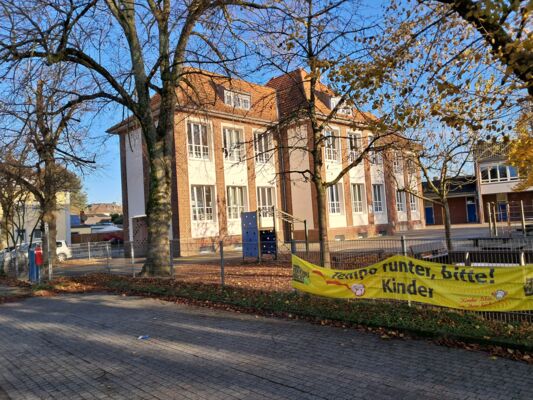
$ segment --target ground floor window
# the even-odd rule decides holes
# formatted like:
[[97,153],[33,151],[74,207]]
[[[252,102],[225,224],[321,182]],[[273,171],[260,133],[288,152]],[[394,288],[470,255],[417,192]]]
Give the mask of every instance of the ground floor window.
[[410,193],[410,207],[411,211],[417,211],[418,209],[418,199],[416,195],[416,193]]
[[257,187],[257,198],[258,210],[262,218],[263,217],[272,217],[272,209],[274,205],[274,187]]
[[405,192],[403,191],[397,190],[396,193],[396,208],[398,212],[405,212],[405,205],[406,207],[405,200]]
[[246,187],[242,186],[227,186],[227,203],[228,219],[239,219],[242,212],[244,212],[246,203],[245,200],[246,199],[245,195]]
[[337,184],[336,184],[329,187],[328,188],[328,209],[330,214],[340,214],[341,212],[341,200],[340,196],[341,190],[339,187],[341,185]]
[[374,213],[380,213],[384,211],[384,188],[383,184],[374,184],[372,185],[373,193],[373,209]]
[[364,185],[362,184],[353,184],[351,185],[352,189],[352,208],[353,212],[357,213],[361,213],[364,212]]
[[213,206],[213,193],[214,189],[212,186],[198,185],[191,185],[191,197],[192,219],[194,221],[214,221]]

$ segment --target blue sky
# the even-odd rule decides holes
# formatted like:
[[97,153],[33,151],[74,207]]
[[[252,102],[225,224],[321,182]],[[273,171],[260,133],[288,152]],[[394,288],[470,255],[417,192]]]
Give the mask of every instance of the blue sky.
[[113,202],[122,203],[120,160],[119,140],[117,136],[106,134],[105,131],[116,123],[120,121],[122,116],[120,112],[116,112],[119,108],[115,106],[105,109],[95,117],[91,124],[90,131],[92,137],[105,137],[106,141],[98,151],[96,160],[98,166],[96,170],[88,172],[82,177],[83,181],[83,187],[88,196],[88,203],[109,202]]

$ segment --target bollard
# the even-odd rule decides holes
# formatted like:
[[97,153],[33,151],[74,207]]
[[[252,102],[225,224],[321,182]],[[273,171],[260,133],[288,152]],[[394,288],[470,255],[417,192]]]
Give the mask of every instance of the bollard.
[[524,251],[521,251],[520,254],[520,266],[524,266],[526,265],[525,256],[525,255]]
[[467,252],[465,254],[465,266],[471,266],[470,254],[471,253]]
[[403,256],[407,256],[407,247],[406,240],[404,235],[402,235],[400,239],[401,239],[401,248],[402,254]]
[[35,260],[35,254],[33,250],[29,249],[28,252],[28,264],[29,270],[28,277],[30,282],[34,283],[38,281],[38,277],[37,276],[38,274],[36,265]]
[[225,282],[224,263],[224,246],[223,241],[220,241],[219,243],[220,257],[220,270],[221,282],[221,286],[223,287],[225,286]]

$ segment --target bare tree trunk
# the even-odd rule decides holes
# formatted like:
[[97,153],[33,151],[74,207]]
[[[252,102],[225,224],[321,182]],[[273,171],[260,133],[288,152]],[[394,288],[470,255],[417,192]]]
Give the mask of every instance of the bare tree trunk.
[[147,208],[148,234],[148,251],[147,258],[141,273],[144,276],[169,276],[171,271],[169,263],[170,253],[169,230],[170,226],[171,214],[170,181],[171,183],[171,159],[166,148],[166,139],[162,138],[157,140],[150,150],[150,187]]
[[326,190],[325,186],[321,183],[319,178],[317,181],[315,178],[314,182],[317,193],[317,203],[318,225],[318,230],[320,254],[320,265],[329,268],[331,265],[331,261],[328,237],[327,228],[327,211]]
[[448,251],[452,251],[451,229],[451,218],[449,206],[448,202],[446,198],[445,198],[441,200],[443,201],[442,202],[444,213],[444,220],[445,236],[446,244]]

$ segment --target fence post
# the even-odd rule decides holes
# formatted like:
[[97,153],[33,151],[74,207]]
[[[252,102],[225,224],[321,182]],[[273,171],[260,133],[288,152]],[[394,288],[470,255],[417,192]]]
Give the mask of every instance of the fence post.
[[492,213],[490,203],[488,202],[487,201],[486,206],[488,215],[489,227],[490,237],[494,236],[493,235],[492,217]]
[[407,256],[407,247],[406,240],[404,235],[401,235],[401,248],[402,254],[403,256]]
[[224,287],[225,285],[225,280],[224,261],[224,243],[222,240],[219,242],[220,256],[220,270],[221,282],[221,286]]
[[133,242],[130,242],[130,252],[131,258],[132,272],[132,276],[135,277],[135,271],[134,267],[135,261],[134,251]]
[[276,223],[276,217],[275,210],[275,206],[272,206],[272,210],[273,228],[274,246],[274,259],[277,260],[278,256],[278,237],[276,229],[277,228]]
[[[14,259],[15,269],[15,277],[18,281],[19,277],[19,266],[18,262],[19,256],[19,249],[16,247],[15,248],[15,252],[14,250],[15,256],[15,261]],[[15,247],[16,245],[16,243],[15,242]]]
[[258,262],[262,262],[262,257],[261,238],[261,232],[259,224],[260,218],[260,214],[257,210],[256,212],[257,228],[257,233],[258,253]]
[[506,205],[507,223],[509,232],[509,236],[511,236],[511,214],[510,203],[508,202],[507,201]]
[[52,282],[52,274],[53,276],[52,269],[53,269],[52,260],[54,259],[55,255],[56,254],[52,255],[50,253],[50,242],[49,227],[48,223],[45,223],[45,232],[47,239],[47,252],[48,258],[47,256],[48,268],[48,280]]
[[526,252],[522,251],[520,253],[520,266],[524,266],[526,265],[525,258],[525,253]]
[[304,220],[304,224],[305,242],[306,256],[308,259],[309,255],[309,246],[308,231],[307,222],[308,221]]
[[110,275],[111,272],[110,263],[110,254],[109,243],[106,243],[106,251],[107,267],[107,271]]
[[521,213],[521,221],[523,236],[527,236],[526,230],[525,217],[524,207],[523,200],[520,201]]
[[497,205],[496,203],[492,203],[493,211],[494,225],[493,223],[495,237],[498,237],[498,233],[497,218],[498,215],[497,210]]

